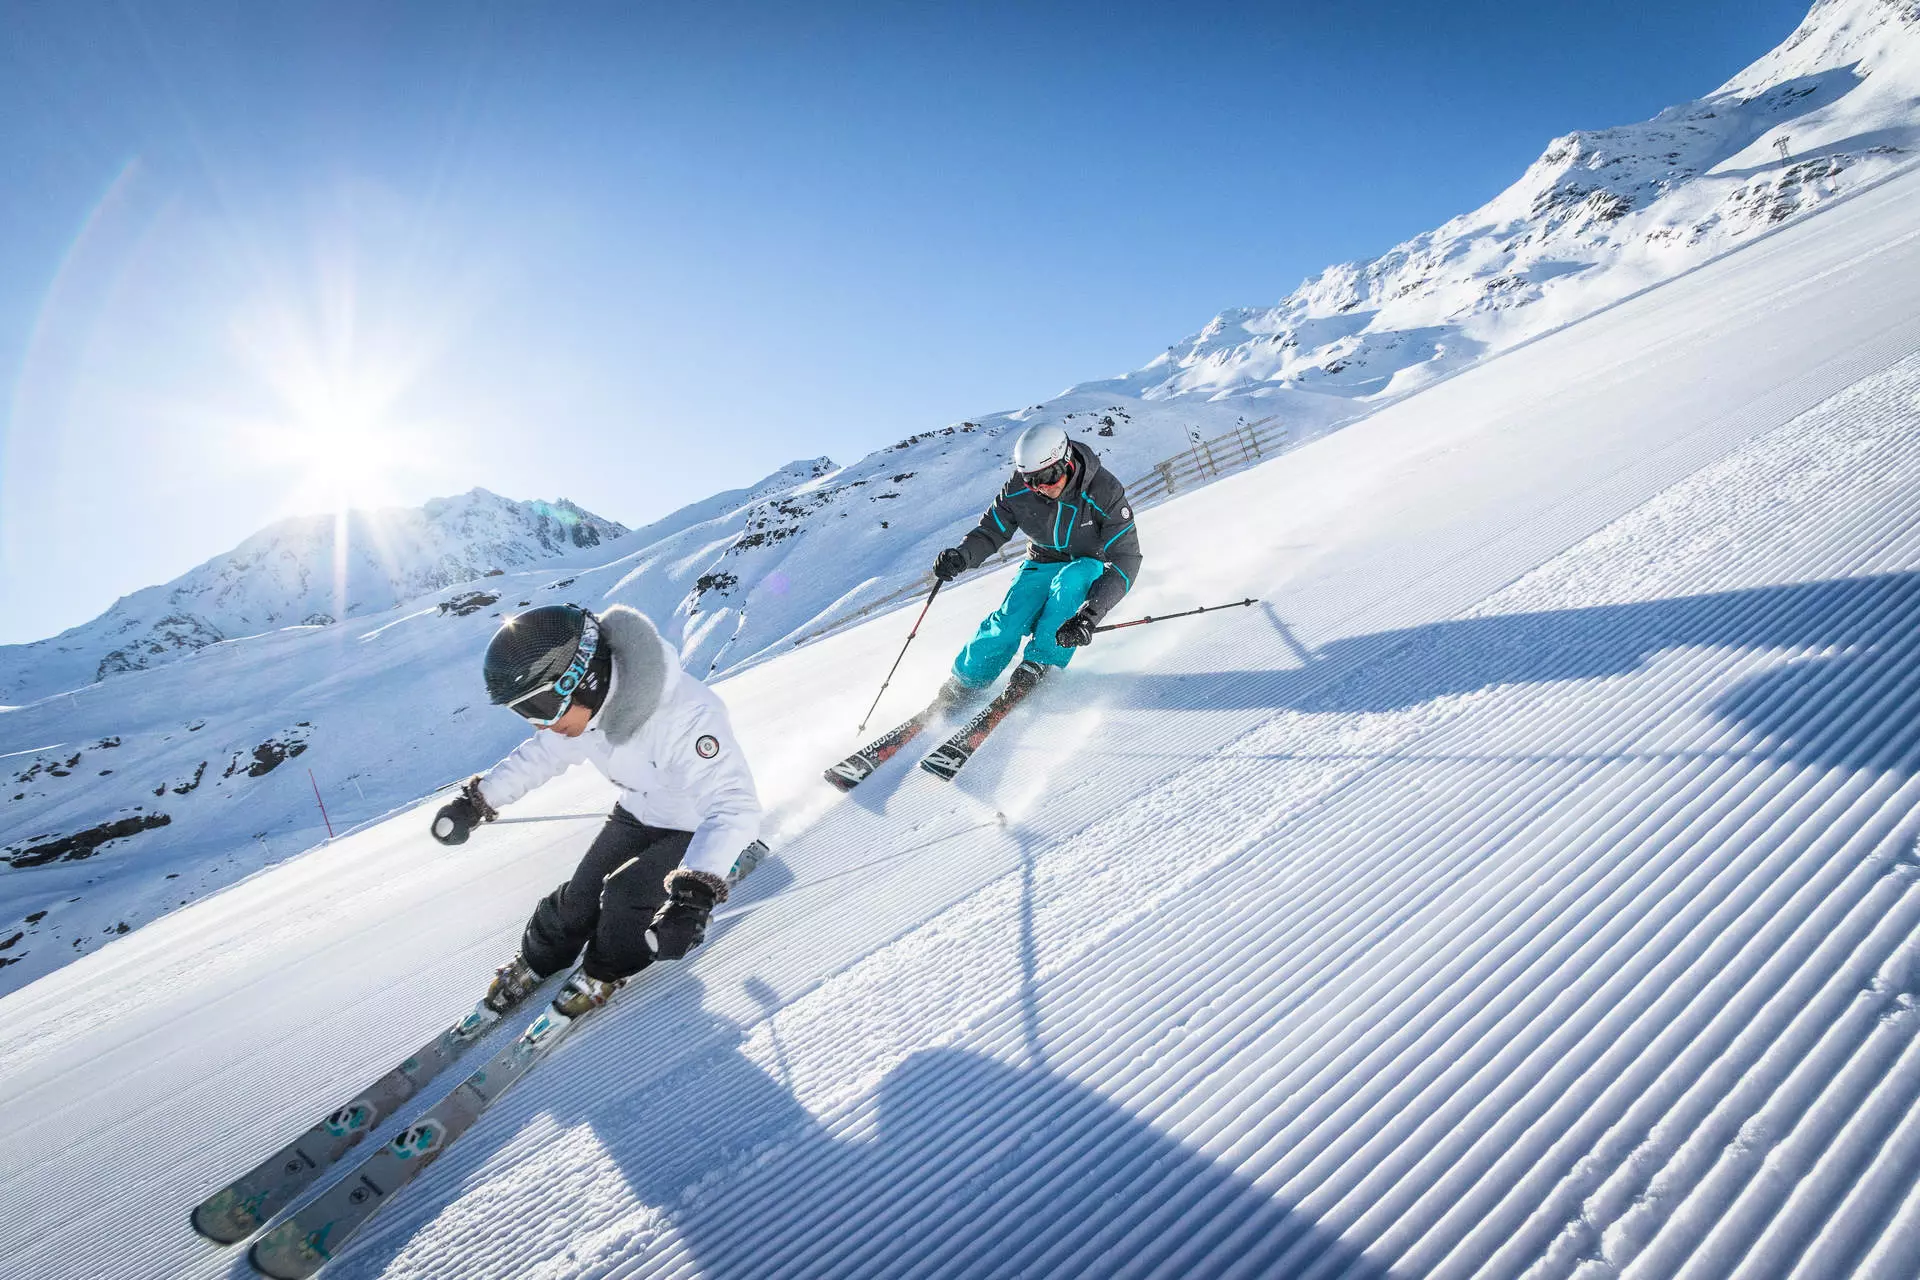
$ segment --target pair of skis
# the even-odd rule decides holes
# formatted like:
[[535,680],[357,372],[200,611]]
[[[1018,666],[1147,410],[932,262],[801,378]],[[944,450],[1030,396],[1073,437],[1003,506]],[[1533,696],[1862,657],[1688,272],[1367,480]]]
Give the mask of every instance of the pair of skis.
[[[1045,669],[1030,669],[1024,663],[1009,679],[1006,688],[957,731],[922,759],[920,768],[945,780],[952,780],[968,762],[989,735],[1038,684]],[[824,771],[825,780],[842,791],[850,791],[916,739],[945,710],[938,700],[923,711]]]
[[[570,1018],[545,1009],[516,1038],[391,1141],[363,1160],[353,1172],[260,1238],[247,1254],[253,1269],[276,1280],[304,1280],[319,1271],[381,1206],[432,1163],[499,1098],[544,1059],[588,1014]],[[194,1207],[190,1222],[200,1234],[220,1244],[239,1243],[293,1201],[356,1144],[496,1025],[501,1016],[478,1006],[345,1105],[332,1112],[310,1130]],[[735,885],[768,856],[768,846],[757,840],[739,856],[727,879]]]

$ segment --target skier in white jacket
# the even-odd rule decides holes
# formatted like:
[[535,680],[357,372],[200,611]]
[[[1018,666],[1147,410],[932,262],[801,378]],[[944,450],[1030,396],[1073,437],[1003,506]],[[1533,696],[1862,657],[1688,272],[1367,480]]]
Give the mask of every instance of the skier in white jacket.
[[680,669],[679,656],[642,613],[617,605],[598,616],[567,604],[534,608],[507,620],[490,644],[484,665],[489,697],[533,722],[535,734],[436,813],[431,833],[444,844],[463,843],[476,826],[575,763],[590,762],[621,789],[620,799],[571,878],[540,901],[528,922],[519,953],[498,972],[484,1003],[498,1013],[513,1007],[549,976],[584,956],[555,999],[555,1010],[571,1018],[605,1002],[628,978],[657,959],[679,959],[702,940],[713,906],[724,900],[735,861],[758,839],[761,813],[753,779],[718,695]]

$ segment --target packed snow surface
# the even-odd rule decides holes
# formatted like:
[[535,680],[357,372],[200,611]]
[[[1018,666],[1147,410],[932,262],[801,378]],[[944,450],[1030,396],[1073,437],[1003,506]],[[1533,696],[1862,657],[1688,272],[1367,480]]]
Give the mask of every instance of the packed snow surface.
[[[327,1277],[920,1276],[1913,1276],[1920,1242],[1920,374],[1920,175],[1908,175],[1264,465],[1147,513],[1146,570],[1128,616],[1256,595],[1261,607],[1105,635],[945,785],[897,760],[847,798],[822,785],[910,622],[896,612],[721,683],[761,780],[777,857],[743,886],[704,948],[645,975],[398,1198],[326,1272]],[[581,771],[551,784],[457,850],[426,838],[430,801],[166,916],[0,1001],[0,1259],[34,1280],[237,1276],[245,1264],[191,1235],[187,1208],[386,1068],[468,1005],[534,902],[576,861],[613,792]],[[909,711],[1005,583],[1000,575],[941,594],[881,716]]]

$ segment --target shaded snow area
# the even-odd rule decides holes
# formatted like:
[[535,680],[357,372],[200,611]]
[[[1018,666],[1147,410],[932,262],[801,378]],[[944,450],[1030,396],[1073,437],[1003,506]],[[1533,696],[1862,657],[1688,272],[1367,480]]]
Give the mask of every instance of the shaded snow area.
[[[771,809],[776,858],[745,883],[695,958],[648,972],[400,1195],[324,1273],[328,1277],[1166,1276],[1913,1277],[1920,1220],[1920,232],[1920,175],[1906,177],[1264,465],[1147,513],[1145,574],[1127,616],[1257,594],[1261,608],[1105,635],[944,784],[897,760],[843,798],[817,776],[842,751],[911,618],[895,612],[722,682]],[[570,870],[612,797],[603,779],[571,773],[456,850],[429,841],[425,804],[180,910],[0,1000],[0,1259],[35,1280],[239,1276],[245,1264],[189,1232],[189,1206],[341,1101],[469,1004],[537,897]],[[1002,574],[942,594],[880,717],[908,711],[1005,583]]]
[[[700,677],[734,676],[782,659],[847,618],[923,579],[936,553],[970,527],[1006,474],[1011,441],[1029,424],[1059,423],[1129,483],[1201,440],[1256,426],[1270,447],[1296,450],[1433,388],[1445,379],[1731,252],[1763,252],[1768,237],[1886,182],[1920,158],[1920,9],[1915,0],[1821,0],[1783,44],[1711,94],[1636,125],[1566,134],[1490,203],[1369,261],[1331,267],[1275,306],[1231,310],[1131,375],[1077,385],[1044,403],[911,432],[850,464],[809,457],[631,530],[564,502],[516,502],[478,490],[420,509],[285,521],[175,580],[129,595],[98,619],[36,644],[0,647],[0,812],[0,993],[14,990],[117,937],[314,845],[328,834],[373,821],[497,760],[515,733],[479,701],[478,656],[501,617],[538,603],[630,604],[653,618]],[[820,696],[882,658],[837,646]],[[1560,408],[1548,400],[1529,425],[1553,433]]]

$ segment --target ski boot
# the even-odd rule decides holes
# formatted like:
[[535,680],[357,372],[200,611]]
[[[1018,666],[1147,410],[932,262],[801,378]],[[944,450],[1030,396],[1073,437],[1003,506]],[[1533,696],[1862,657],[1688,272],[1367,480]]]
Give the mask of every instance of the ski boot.
[[523,1001],[540,985],[543,978],[531,969],[520,955],[516,954],[509,962],[498,969],[482,1001],[485,1007],[496,1015],[503,1015]]
[[945,715],[974,699],[982,692],[980,688],[966,684],[956,676],[950,675],[937,692],[930,710],[937,715]]
[[1008,692],[1023,695],[1028,692],[1046,676],[1051,668],[1030,659],[1020,662],[1008,679]]
[[583,970],[575,969],[551,1002],[554,1012],[565,1018],[574,1019],[603,1005],[624,985],[626,980],[602,981],[586,975]]

